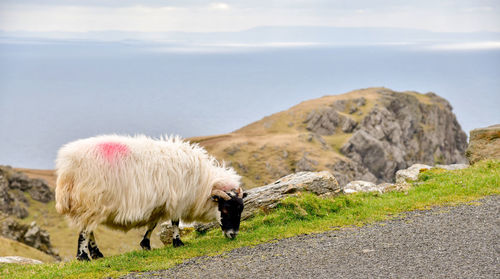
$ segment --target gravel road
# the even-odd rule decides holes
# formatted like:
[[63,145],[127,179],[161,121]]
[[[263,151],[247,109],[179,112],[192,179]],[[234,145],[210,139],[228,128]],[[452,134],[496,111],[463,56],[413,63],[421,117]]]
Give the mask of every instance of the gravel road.
[[410,212],[400,218],[359,228],[351,228],[317,234],[295,237],[253,247],[239,248],[219,256],[194,258],[167,270],[131,274],[122,278],[500,278],[500,196],[492,196],[479,201],[480,205],[463,205],[455,207],[439,207],[431,210]]

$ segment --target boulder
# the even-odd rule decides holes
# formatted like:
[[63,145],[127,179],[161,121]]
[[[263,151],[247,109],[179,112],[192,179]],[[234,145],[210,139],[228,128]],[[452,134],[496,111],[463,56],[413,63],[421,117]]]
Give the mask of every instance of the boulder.
[[[165,222],[160,225],[159,235],[160,239],[165,246],[170,245],[172,244],[173,236],[173,228],[170,221],[166,222]],[[181,222],[179,229],[179,232],[181,237],[193,231],[193,227],[188,227],[184,226]]]
[[271,184],[251,189],[247,191],[247,196],[244,202],[245,204],[245,209],[242,215],[242,219],[246,219],[252,216],[263,209],[265,211],[275,207],[281,200],[289,196],[298,192],[309,192],[318,195],[329,195],[341,193],[341,188],[333,175],[327,171],[323,171],[321,172],[300,172],[288,175]]
[[432,168],[433,167],[428,165],[422,164],[413,164],[412,166],[406,169],[398,170],[396,173],[396,183],[402,183],[406,182],[415,181],[417,180],[419,175],[422,171],[423,170],[427,170]]
[[475,129],[470,132],[470,136],[469,145],[467,149],[466,154],[468,160],[471,165],[481,160],[488,159],[493,159],[500,160],[500,124],[496,124],[485,128]]

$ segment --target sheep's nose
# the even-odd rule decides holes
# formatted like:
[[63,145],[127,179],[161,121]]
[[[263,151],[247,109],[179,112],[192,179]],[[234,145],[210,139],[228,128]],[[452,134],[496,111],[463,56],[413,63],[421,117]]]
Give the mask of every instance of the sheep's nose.
[[233,239],[237,236],[238,232],[239,231],[235,231],[231,229],[232,230],[224,231],[224,235],[228,238]]

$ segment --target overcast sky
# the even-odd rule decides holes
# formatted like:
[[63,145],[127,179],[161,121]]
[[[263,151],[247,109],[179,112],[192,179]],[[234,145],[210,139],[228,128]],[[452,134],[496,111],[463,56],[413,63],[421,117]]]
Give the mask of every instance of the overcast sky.
[[214,2],[195,0],[146,0],[142,1],[122,0],[0,0],[0,30],[11,31],[49,32],[56,31],[76,32],[97,31],[124,31],[147,32],[180,31],[199,32],[222,31],[238,31],[260,26],[321,26],[344,27],[396,27],[420,29],[431,31],[457,32],[500,31],[500,0],[404,0],[283,0],[242,0]]

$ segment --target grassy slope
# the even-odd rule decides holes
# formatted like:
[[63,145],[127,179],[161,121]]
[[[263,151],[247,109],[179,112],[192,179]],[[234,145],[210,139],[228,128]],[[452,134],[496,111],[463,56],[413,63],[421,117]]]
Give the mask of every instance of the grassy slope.
[[439,205],[451,205],[473,201],[486,196],[500,194],[500,161],[485,161],[464,170],[453,171],[433,170],[422,173],[419,182],[407,192],[394,192],[383,194],[364,193],[337,197],[321,198],[308,194],[300,194],[286,200],[275,210],[267,214],[262,213],[242,223],[240,236],[234,241],[226,240],[217,229],[204,235],[191,234],[184,238],[186,246],[176,249],[168,247],[151,251],[136,251],[87,263],[74,262],[26,266],[8,265],[0,266],[1,278],[93,278],[122,275],[129,272],[162,269],[168,268],[189,258],[204,255],[213,255],[239,247],[252,245],[301,234],[336,229],[347,226],[360,225],[387,219],[410,210],[420,210]]

